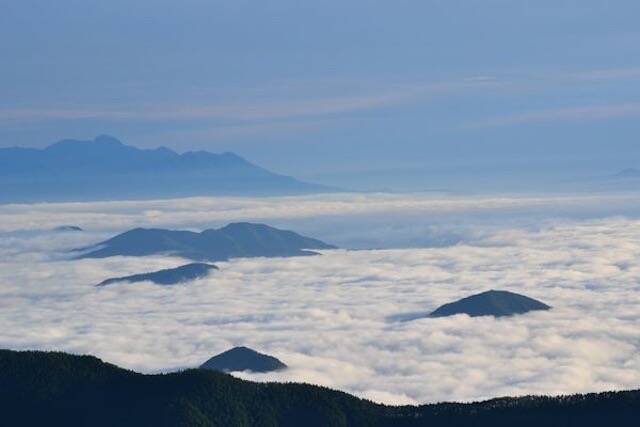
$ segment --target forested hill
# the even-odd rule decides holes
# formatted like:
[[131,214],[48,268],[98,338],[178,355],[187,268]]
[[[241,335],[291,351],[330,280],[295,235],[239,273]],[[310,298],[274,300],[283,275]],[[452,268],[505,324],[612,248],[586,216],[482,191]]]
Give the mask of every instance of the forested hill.
[[219,372],[204,370],[193,370],[161,375],[144,375],[122,369],[93,357],[50,352],[20,352],[0,349],[0,425],[15,426],[147,426],[459,426],[581,426],[640,426],[640,391],[618,392],[560,397],[540,397],[506,398],[471,404],[446,403],[433,405],[393,407],[379,405],[330,389],[304,384],[263,384],[244,381]]

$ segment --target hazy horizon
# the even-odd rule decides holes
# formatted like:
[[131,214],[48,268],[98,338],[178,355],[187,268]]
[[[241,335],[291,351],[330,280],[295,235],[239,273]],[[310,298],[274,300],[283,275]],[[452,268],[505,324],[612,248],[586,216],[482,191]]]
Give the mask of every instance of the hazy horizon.
[[[312,184],[325,186],[324,192],[338,191],[396,193],[419,193],[423,192],[461,194],[483,194],[500,193],[505,194],[540,193],[609,192],[628,192],[637,190],[640,176],[640,169],[629,167],[614,169],[615,165],[606,169],[602,164],[592,168],[566,168],[554,160],[544,167],[539,164],[535,166],[516,162],[500,166],[480,163],[470,164],[466,167],[447,165],[437,165],[428,170],[410,167],[393,169],[363,169],[353,168],[347,172],[334,173],[330,176],[321,174],[317,175],[290,176]],[[108,155],[104,150],[113,150],[104,146],[100,148],[95,145],[117,143],[124,147],[137,149],[149,154],[160,149],[168,149],[177,154],[209,153],[215,155],[236,153],[232,151],[216,152],[201,150],[178,150],[162,145],[147,147],[141,147],[108,134],[102,134],[91,138],[81,139],[65,138],[54,141],[41,147],[26,147],[18,146],[0,147],[0,155],[3,149],[22,148],[41,151],[45,155],[45,148],[58,146],[62,143],[72,143],[76,146],[67,155],[85,155],[95,149],[95,156],[99,151],[104,158],[117,163],[122,153],[115,151]],[[257,164],[250,156],[243,159],[261,168],[265,165]],[[281,171],[271,169],[270,172],[282,175]],[[158,163],[159,168],[166,167],[166,164]],[[23,157],[16,157],[17,162],[23,161]],[[85,176],[86,180],[92,178],[90,174]],[[103,197],[89,200],[109,199]],[[185,193],[186,197],[195,195]],[[176,197],[175,193],[167,197]],[[85,200],[81,196],[77,201]],[[110,200],[119,200],[116,196]],[[255,195],[250,192],[244,195]],[[0,198],[0,202],[6,203]]]

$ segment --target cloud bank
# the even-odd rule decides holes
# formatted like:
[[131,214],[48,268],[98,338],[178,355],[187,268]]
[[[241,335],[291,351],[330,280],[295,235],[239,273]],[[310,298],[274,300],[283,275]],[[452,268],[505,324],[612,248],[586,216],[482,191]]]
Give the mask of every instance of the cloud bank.
[[580,194],[560,195],[449,195],[433,193],[408,194],[371,193],[367,194],[340,193],[308,196],[252,198],[228,197],[200,197],[162,200],[67,203],[14,204],[0,205],[0,236],[23,234],[25,230],[48,230],[63,224],[79,225],[97,240],[136,227],[155,227],[198,230],[218,227],[233,221],[257,221],[294,230],[346,248],[385,248],[441,246],[477,238],[480,231],[504,227],[505,223],[536,228],[550,218],[577,219],[619,215],[640,217],[640,207],[637,202],[637,193]]
[[[472,400],[504,395],[568,393],[640,387],[640,219],[610,217],[540,222],[538,228],[509,223],[473,232],[474,237],[451,245],[426,248],[346,251],[325,251],[322,256],[279,259],[240,259],[218,264],[221,270],[202,280],[169,288],[147,284],[93,287],[104,278],[179,266],[184,260],[165,257],[129,258],[71,261],[56,255],[90,237],[75,234],[15,233],[0,246],[0,347],[50,349],[95,354],[110,362],[144,372],[164,371],[197,365],[234,345],[245,345],[276,356],[291,367],[286,371],[268,374],[238,373],[241,377],[256,380],[299,381],[322,384],[374,400],[393,404],[455,400]],[[553,310],[500,319],[459,317],[399,321],[403,315],[429,312],[441,304],[488,289],[504,289],[528,295],[553,306]],[[254,209],[266,209],[271,201],[246,201]],[[96,221],[94,208],[76,211]],[[197,214],[186,201],[182,213]],[[103,227],[111,227],[108,208]],[[159,202],[155,209],[171,209]],[[123,215],[123,204],[115,211]]]

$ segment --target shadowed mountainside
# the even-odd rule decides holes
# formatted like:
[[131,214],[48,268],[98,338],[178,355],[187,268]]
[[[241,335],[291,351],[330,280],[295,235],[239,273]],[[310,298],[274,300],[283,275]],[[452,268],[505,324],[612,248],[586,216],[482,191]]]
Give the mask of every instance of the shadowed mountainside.
[[255,383],[241,380],[220,372],[199,369],[167,374],[145,375],[122,369],[91,356],[78,356],[54,352],[20,352],[0,349],[0,402],[2,422],[7,425],[34,426],[51,425],[95,426],[279,426],[432,426],[459,426],[526,427],[533,426],[584,427],[608,425],[635,426],[640,422],[640,391],[616,392],[572,396],[504,398],[469,404],[447,403],[418,406],[391,407],[377,404],[340,392],[321,387],[302,384]]

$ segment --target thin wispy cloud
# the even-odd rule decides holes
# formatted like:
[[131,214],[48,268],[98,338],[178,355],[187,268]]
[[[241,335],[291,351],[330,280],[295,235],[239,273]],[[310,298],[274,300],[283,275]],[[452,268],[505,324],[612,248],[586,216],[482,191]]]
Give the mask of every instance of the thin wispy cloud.
[[588,81],[618,81],[632,79],[640,79],[640,67],[632,67],[628,68],[616,68],[585,71],[570,74],[567,78]]
[[454,93],[466,90],[499,85],[500,83],[489,77],[472,78],[456,81],[425,83],[399,84],[372,89],[370,93],[347,95],[339,95],[318,98],[317,94],[306,99],[278,100],[264,102],[230,103],[220,103],[212,105],[184,105],[173,107],[142,106],[122,108],[29,108],[0,110],[0,121],[29,121],[98,119],[120,121],[209,120],[236,120],[243,121],[270,120],[301,117],[322,116],[375,109],[410,102],[421,97]]
[[603,120],[622,118],[640,117],[640,103],[622,103],[620,104],[594,105],[547,109],[496,117],[477,122],[471,125],[477,127],[492,127],[516,125],[535,123],[566,121],[580,121]]
[[[614,82],[640,78],[640,67],[600,69],[558,73],[551,72],[526,76],[515,74],[479,75],[448,81],[403,83],[399,84],[381,84],[359,93],[320,96],[312,90],[313,82],[307,82],[303,85],[287,85],[288,90],[294,88],[301,93],[307,93],[303,98],[299,94],[289,99],[272,94],[273,100],[261,102],[220,101],[212,104],[192,104],[168,106],[148,105],[103,107],[89,106],[84,107],[12,108],[0,109],[0,122],[33,122],[57,120],[161,121],[187,121],[216,120],[245,122],[327,116],[397,106],[413,102],[438,102],[436,96],[464,94],[481,89],[492,91],[511,88],[526,91],[528,86],[545,87],[549,91],[556,85],[572,82],[580,85],[606,81]],[[632,103],[617,105],[567,107],[563,109],[546,110],[489,119],[479,125],[493,126],[554,120],[573,120],[585,118],[604,119],[638,114],[640,104]],[[329,93],[333,89],[325,83],[321,87]]]

